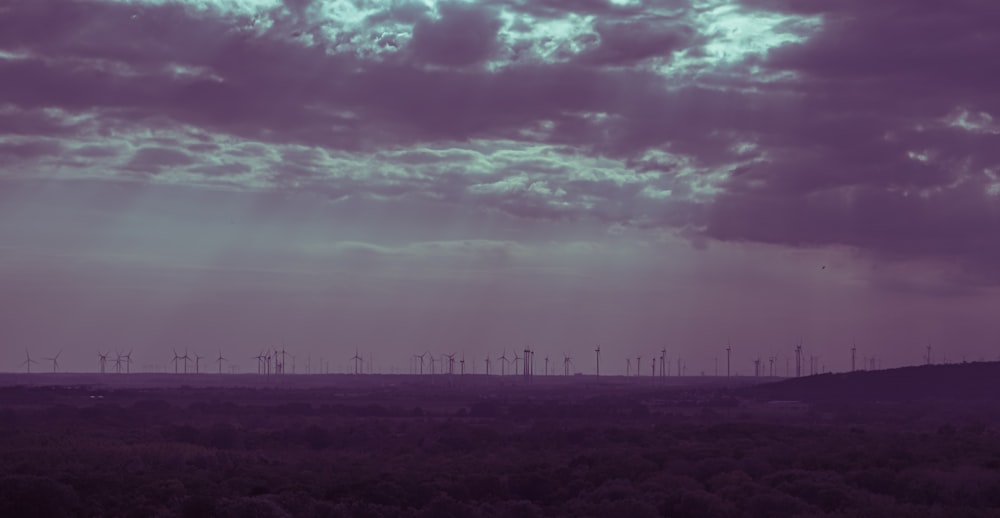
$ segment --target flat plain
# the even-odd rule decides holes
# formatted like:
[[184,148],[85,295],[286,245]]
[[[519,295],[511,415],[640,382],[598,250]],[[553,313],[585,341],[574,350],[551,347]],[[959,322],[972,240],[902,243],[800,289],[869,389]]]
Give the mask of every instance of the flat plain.
[[760,378],[537,376],[533,378],[464,375],[291,375],[41,374],[0,376],[0,516],[318,517],[361,516],[569,516],[764,517],[787,516],[1000,516],[1000,405],[996,401],[1000,364],[977,363],[816,376],[786,380]]

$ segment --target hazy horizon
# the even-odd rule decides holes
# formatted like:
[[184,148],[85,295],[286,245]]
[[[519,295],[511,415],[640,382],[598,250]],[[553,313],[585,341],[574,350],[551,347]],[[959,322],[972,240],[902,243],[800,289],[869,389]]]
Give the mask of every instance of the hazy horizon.
[[733,345],[732,372],[752,376],[754,358],[790,357],[801,340],[804,370],[814,354],[828,371],[849,371],[853,343],[859,359],[877,357],[884,368],[922,364],[929,344],[935,363],[1000,359],[1000,132],[999,3],[990,1],[854,0],[810,4],[791,0],[517,1],[482,2],[299,0],[16,0],[0,9],[0,372],[22,372],[26,348],[43,372],[60,349],[60,371],[96,371],[98,352],[133,351],[134,370],[155,364],[172,373],[173,350],[203,354],[214,372],[219,349],[249,374],[263,348],[284,348],[295,354],[297,371],[325,357],[332,372],[350,371],[354,351],[406,374],[412,354],[462,353],[482,373],[484,356],[533,348],[539,374],[546,354],[561,375],[563,354],[574,357],[575,372],[594,373],[594,347],[601,346],[601,374],[623,374],[626,358],[643,357],[643,375],[664,346],[671,363],[682,357],[691,376],[725,369],[726,344]]

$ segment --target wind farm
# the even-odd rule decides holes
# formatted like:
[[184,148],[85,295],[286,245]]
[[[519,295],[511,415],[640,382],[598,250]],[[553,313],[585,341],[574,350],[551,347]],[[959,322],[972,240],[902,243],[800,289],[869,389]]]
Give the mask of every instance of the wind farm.
[[[39,356],[26,347],[24,357],[5,374],[0,373],[0,383],[57,384],[89,384],[171,386],[179,385],[234,386],[279,384],[283,386],[304,386],[341,385],[346,377],[367,384],[417,383],[440,384],[454,387],[523,385],[542,389],[549,386],[579,386],[584,391],[599,384],[649,387],[707,386],[732,387],[774,382],[789,378],[804,378],[824,375],[888,370],[908,366],[886,367],[878,354],[864,355],[859,365],[857,341],[851,342],[838,369],[823,361],[820,355],[806,355],[802,339],[798,338],[786,347],[758,347],[751,357],[735,361],[737,351],[729,340],[719,352],[725,353],[723,369],[719,369],[717,356],[710,361],[689,371],[692,360],[681,356],[671,359],[665,346],[649,356],[644,370],[643,355],[617,354],[622,370],[601,370],[601,360],[615,362],[617,347],[593,345],[591,360],[580,365],[571,353],[562,351],[555,355],[554,348],[545,348],[540,369],[535,368],[538,347],[514,348],[513,354],[504,346],[482,354],[482,369],[466,368],[465,351],[434,354],[428,350],[403,357],[375,362],[373,354],[358,347],[335,368],[321,358],[317,369],[308,360],[304,370],[295,370],[296,349],[287,345],[259,347],[260,353],[248,358],[256,363],[256,369],[246,371],[219,347],[215,358],[208,358],[190,347],[174,348],[154,361],[142,361],[142,367],[133,368],[135,347],[110,353],[98,351],[93,370],[66,369],[65,347],[50,356]],[[945,357],[935,361],[928,346],[908,364],[912,366],[949,363]],[[562,369],[550,367],[550,355],[561,358]],[[326,350],[327,357],[337,357],[337,351]],[[786,362],[784,373],[779,368],[781,358]],[[745,372],[733,366],[749,364]],[[214,368],[206,367],[208,360],[216,364]],[[787,365],[793,360],[794,370]],[[685,350],[679,345],[675,352]]]
[[[126,368],[133,351],[115,354],[112,369],[106,366],[107,353],[98,352],[94,372],[64,372],[67,353],[50,355],[46,365],[26,351],[21,372],[0,374],[0,433],[6,434],[0,457],[24,450],[38,437],[60,437],[72,430],[73,441],[50,443],[38,469],[62,469],[64,460],[99,453],[104,458],[127,458],[142,450],[142,470],[129,463],[125,473],[104,470],[103,463],[67,482],[8,473],[4,479],[13,492],[25,484],[48,484],[68,499],[41,504],[26,492],[17,500],[69,509],[82,503],[112,514],[149,505],[181,511],[197,504],[220,514],[260,505],[291,509],[349,509],[375,503],[384,515],[416,516],[439,505],[416,494],[385,502],[367,489],[405,487],[409,480],[424,480],[425,487],[469,490],[453,498],[469,513],[491,515],[489,509],[508,506],[561,516],[581,505],[599,504],[624,513],[620,497],[587,496],[613,479],[649,487],[630,504],[684,510],[690,492],[655,481],[664,476],[705,487],[702,505],[720,506],[719,516],[741,516],[733,488],[756,480],[760,490],[784,495],[782,502],[806,514],[865,507],[874,492],[848,478],[827,480],[825,488],[843,496],[834,501],[769,481],[781,470],[759,464],[792,448],[813,453],[784,460],[802,478],[827,472],[812,463],[837,461],[848,470],[867,470],[866,456],[844,461],[861,444],[891,440],[900,470],[927,470],[941,461],[925,460],[926,436],[934,438],[934,459],[944,456],[952,468],[968,470],[989,458],[1000,419],[994,394],[1000,378],[1000,362],[927,363],[883,370],[857,369],[783,377],[767,376],[763,355],[753,356],[751,373],[683,376],[683,366],[671,374],[663,347],[658,362],[640,370],[641,355],[619,357],[636,363],[630,375],[597,371],[597,353],[590,374],[567,351],[551,355],[562,359],[562,369],[533,369],[534,348],[526,348],[517,374],[490,370],[491,359],[509,357],[503,348],[483,358],[484,371],[473,375],[455,352],[411,354],[409,372],[380,372],[362,347],[346,353],[342,372],[330,372],[323,360],[300,373],[284,366],[293,348],[262,347],[256,370],[242,373],[223,367],[236,354],[217,351],[214,369],[199,368],[195,347],[162,355],[167,368],[150,373]],[[146,484],[165,476],[194,485],[190,465],[204,463],[199,479],[225,480],[228,468],[211,463],[220,457],[252,476],[299,480],[300,488],[343,487],[333,503],[323,491],[288,492],[280,487],[249,486],[254,495],[220,484],[196,496],[139,498],[140,493],[109,493],[103,484],[83,494],[91,479],[112,480],[123,477]],[[502,494],[481,493],[477,480],[499,480],[511,462],[521,466],[557,466],[565,462],[586,462],[595,481],[589,490],[566,493],[530,477],[531,486],[508,481]],[[951,501],[946,489],[922,486],[921,492],[954,509],[989,500],[985,491]],[[898,503],[885,504],[890,511],[930,507],[904,484],[887,489]],[[330,471],[306,467],[349,459],[352,463],[351,483]],[[724,464],[745,474],[733,482],[723,473],[690,469]],[[614,359],[614,346],[586,348]],[[719,448],[737,449],[745,460],[734,461]],[[642,464],[639,459],[660,454],[664,464]],[[963,475],[985,483],[986,470]],[[16,507],[0,493],[0,510]],[[625,466],[615,459],[622,454],[632,459]],[[727,344],[736,365],[738,348]],[[844,348],[848,363],[855,346]]]

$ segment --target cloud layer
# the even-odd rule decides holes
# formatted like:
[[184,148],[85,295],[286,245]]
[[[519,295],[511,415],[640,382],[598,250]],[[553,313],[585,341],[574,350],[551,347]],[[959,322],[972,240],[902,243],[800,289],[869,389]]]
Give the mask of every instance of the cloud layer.
[[183,2],[18,0],[0,8],[0,175],[9,179],[96,179],[234,189],[318,193],[333,200],[414,198],[501,212],[530,220],[579,220],[675,232],[702,243],[713,240],[760,242],[796,247],[846,245],[878,258],[939,262],[952,283],[1000,283],[1000,96],[1000,65],[991,49],[1000,48],[1000,5],[987,0],[948,3],[919,0],[800,2],[791,0],[588,2],[392,2],[300,0]]

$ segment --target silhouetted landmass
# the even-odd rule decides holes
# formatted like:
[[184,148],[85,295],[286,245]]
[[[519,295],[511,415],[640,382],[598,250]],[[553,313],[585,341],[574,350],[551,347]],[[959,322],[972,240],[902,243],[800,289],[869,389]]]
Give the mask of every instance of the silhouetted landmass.
[[934,399],[947,399],[959,401],[978,400],[993,400],[1000,396],[1000,362],[976,362],[968,363],[923,366],[848,373],[818,375],[784,380],[747,389],[747,393],[757,397],[775,400],[790,400],[836,402],[915,401]]
[[[839,377],[825,376],[747,388],[754,380],[692,379],[666,383],[620,378],[543,380],[536,384],[471,378],[382,376],[294,380],[175,379],[168,387],[77,375],[73,384],[46,386],[33,377],[34,385],[0,386],[0,516],[75,517],[452,517],[834,517],[1000,517],[1000,405],[992,398],[977,399],[972,406],[937,396],[920,402],[787,402],[785,389],[814,383],[822,387]],[[898,375],[890,371],[859,376],[864,380]]]

